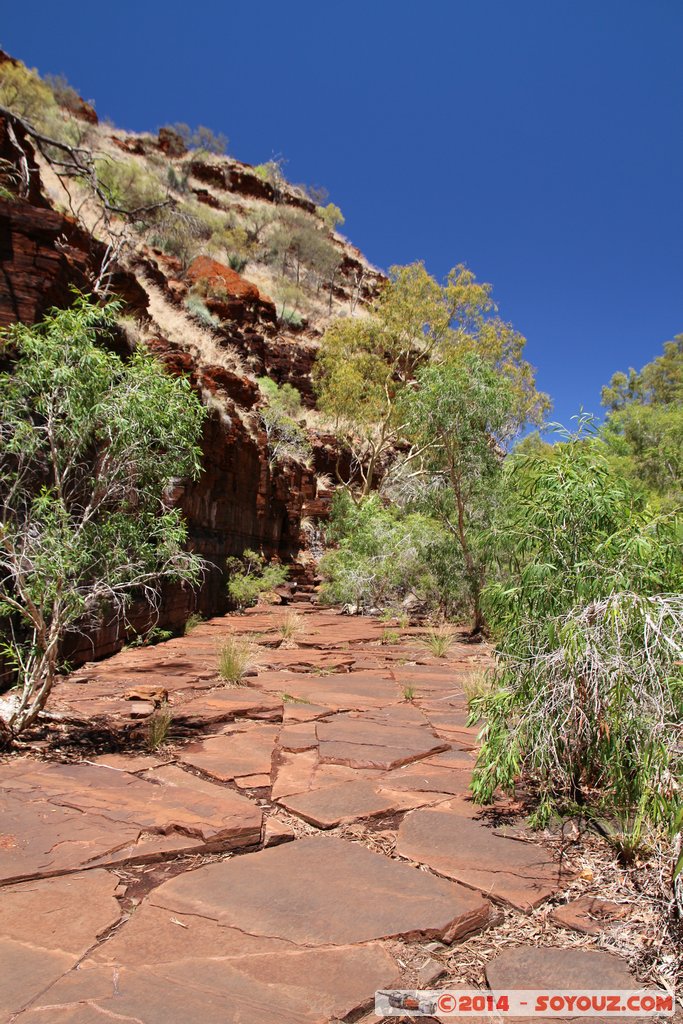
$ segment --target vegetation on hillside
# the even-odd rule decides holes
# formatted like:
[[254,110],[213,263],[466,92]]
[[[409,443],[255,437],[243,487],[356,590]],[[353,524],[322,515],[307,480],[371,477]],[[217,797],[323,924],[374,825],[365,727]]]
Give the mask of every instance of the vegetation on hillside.
[[0,612],[3,622],[3,654],[17,671],[18,685],[0,712],[0,730],[6,741],[26,729],[42,711],[62,665],[62,647],[69,633],[87,631],[103,621],[123,620],[134,597],[143,597],[154,610],[163,580],[180,580],[196,585],[201,577],[201,561],[185,550],[186,528],[178,508],[171,508],[164,497],[172,479],[199,474],[199,439],[204,412],[186,380],[171,377],[145,352],[137,349],[125,363],[102,342],[115,323],[117,306],[99,307],[82,298],[69,309],[52,311],[37,328],[16,323],[0,337],[3,358],[11,367],[0,375]]

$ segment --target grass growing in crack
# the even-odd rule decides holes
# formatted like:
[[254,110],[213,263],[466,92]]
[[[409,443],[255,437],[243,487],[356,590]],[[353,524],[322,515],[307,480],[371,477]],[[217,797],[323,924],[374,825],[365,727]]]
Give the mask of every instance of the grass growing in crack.
[[168,703],[164,701],[151,717],[148,724],[146,739],[146,747],[149,752],[155,752],[167,741],[173,716]]
[[403,686],[403,695],[405,700],[409,701],[413,701],[416,695],[416,691],[414,686],[410,685]]
[[311,702],[303,698],[297,697],[288,693],[281,693],[280,697],[283,703],[308,704]]
[[288,611],[278,625],[278,630],[283,640],[291,640],[296,638],[303,632],[304,626],[304,621],[302,616],[294,611]]
[[385,629],[382,634],[380,641],[382,645],[393,644],[397,644],[400,638],[400,634],[394,630],[389,630]]
[[224,641],[218,652],[218,670],[221,677],[225,682],[236,684],[240,681],[252,663],[252,652],[250,644],[245,640],[231,637]]
[[201,615],[194,613],[188,617],[185,623],[184,630],[184,635],[186,636],[190,634],[194,628],[195,628],[204,621]]
[[441,626],[433,630],[424,636],[420,642],[433,656],[441,658],[445,658],[452,647],[454,638],[452,632],[446,627]]

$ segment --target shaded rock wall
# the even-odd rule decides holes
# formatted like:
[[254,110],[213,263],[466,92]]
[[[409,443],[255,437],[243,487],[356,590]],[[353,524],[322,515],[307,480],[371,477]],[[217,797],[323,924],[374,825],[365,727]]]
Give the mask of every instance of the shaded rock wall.
[[[264,434],[259,433],[257,418],[248,416],[261,397],[254,382],[220,366],[198,365],[191,353],[158,334],[149,345],[172,373],[187,375],[204,399],[216,398],[202,433],[203,471],[198,480],[180,483],[175,498],[187,517],[190,546],[210,562],[204,584],[198,595],[186,588],[168,587],[162,599],[159,627],[181,628],[189,612],[196,609],[209,616],[227,609],[225,562],[227,557],[240,555],[247,546],[261,551],[268,557],[291,558],[300,546],[300,522],[303,515],[321,513],[326,503],[316,496],[315,472],[332,472],[335,457],[329,442],[316,444],[314,469],[294,464],[269,468]],[[104,246],[68,217],[50,208],[38,188],[26,200],[0,200],[0,324],[36,323],[50,306],[65,306],[72,300],[71,285],[86,291],[96,275]],[[313,353],[303,345],[275,340],[269,300],[259,301],[256,317],[254,295],[235,288],[229,298],[234,315],[225,335],[248,358],[252,368],[292,382],[310,395],[308,380]],[[123,643],[120,624],[112,621],[88,639],[73,638],[66,652],[73,662],[111,654]],[[114,277],[114,290],[125,299],[129,310],[146,316],[147,295],[133,273],[120,267]],[[174,301],[181,303],[186,287],[173,279],[164,263],[141,258],[137,266],[154,277]],[[150,615],[143,605],[130,613],[140,626]],[[33,176],[39,181],[37,168],[33,164]]]

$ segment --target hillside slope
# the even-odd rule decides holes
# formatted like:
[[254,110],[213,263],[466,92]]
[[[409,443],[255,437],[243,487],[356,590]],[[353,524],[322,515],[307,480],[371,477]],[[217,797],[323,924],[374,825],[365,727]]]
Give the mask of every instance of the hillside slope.
[[[319,338],[332,317],[361,315],[384,278],[333,227],[323,207],[317,207],[303,188],[287,184],[277,163],[255,168],[227,156],[187,146],[179,132],[163,128],[157,135],[128,133],[99,122],[93,108],[71,92],[52,90],[19,63],[2,54],[0,68],[17,85],[12,98],[0,118],[0,256],[0,324],[37,322],[49,307],[69,304],[73,287],[104,300],[115,295],[123,301],[118,344],[122,357],[136,345],[145,344],[173,373],[188,375],[208,410],[203,439],[203,472],[197,482],[179,481],[174,497],[188,519],[191,546],[212,564],[199,596],[177,588],[165,594],[159,626],[179,629],[192,610],[211,615],[226,609],[225,560],[250,548],[293,563],[292,579],[305,575],[307,534],[301,524],[325,514],[330,491],[329,479],[340,453],[315,407],[311,373]],[[309,452],[273,459],[260,415],[268,401],[258,378],[294,386],[302,397],[300,424],[308,436]],[[121,638],[110,625],[94,640],[97,657],[120,647]]]

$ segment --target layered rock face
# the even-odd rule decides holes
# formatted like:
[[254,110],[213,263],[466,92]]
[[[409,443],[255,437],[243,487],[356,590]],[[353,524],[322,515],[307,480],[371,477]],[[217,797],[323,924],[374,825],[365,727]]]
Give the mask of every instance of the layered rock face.
[[[272,300],[237,272],[208,257],[197,257],[185,273],[178,260],[137,243],[123,265],[114,266],[110,290],[124,300],[125,310],[143,324],[147,344],[171,373],[187,375],[209,409],[202,438],[203,471],[197,481],[179,481],[174,497],[187,517],[190,546],[210,563],[199,595],[179,587],[169,588],[163,597],[159,627],[180,628],[192,610],[211,615],[227,609],[225,558],[241,555],[245,548],[260,550],[269,558],[292,559],[301,546],[300,526],[303,516],[326,514],[326,501],[317,493],[316,474],[332,472],[337,456],[332,439],[312,436],[313,458],[309,467],[293,461],[270,467],[265,437],[254,411],[262,400],[255,376],[266,375],[281,383],[288,381],[298,388],[306,405],[314,403],[310,375],[316,347],[309,339],[282,332]],[[0,201],[0,325],[38,322],[50,307],[70,304],[73,286],[88,293],[100,269],[105,245],[70,217],[52,208],[41,180],[41,171],[25,138],[19,142],[29,155],[31,186],[28,197]],[[203,283],[208,291],[206,305],[221,327],[212,333],[213,352],[200,354],[184,341],[182,326],[172,340],[150,306],[150,287],[167,314],[187,318],[183,304],[190,289]],[[109,625],[67,653],[74,662],[113,653],[123,642],[116,625]],[[0,158],[16,162],[16,151],[0,118]],[[244,360],[249,372],[229,368],[221,350],[228,348]],[[141,607],[132,620],[145,625],[146,609]],[[127,342],[123,334],[116,342],[124,355]],[[159,144],[171,145],[164,137]]]

